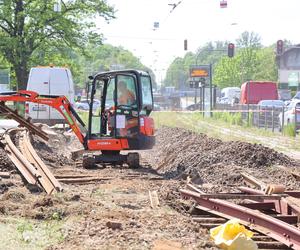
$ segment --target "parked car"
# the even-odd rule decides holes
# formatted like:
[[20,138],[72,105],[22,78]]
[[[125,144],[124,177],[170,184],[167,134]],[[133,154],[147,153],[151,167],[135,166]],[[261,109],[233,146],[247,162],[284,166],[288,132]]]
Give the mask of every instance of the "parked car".
[[201,103],[199,102],[196,104],[192,104],[186,107],[186,110],[193,111],[202,109],[201,108]]
[[285,105],[284,101],[280,100],[263,100],[259,101],[258,105],[262,108],[283,108]]
[[282,122],[283,124],[282,118],[284,118],[284,123],[283,125],[286,125],[295,123],[295,116],[297,119],[296,121],[297,125],[297,129],[300,129],[300,100],[295,100],[291,102],[290,103],[285,109],[284,114],[280,113],[279,116],[280,126],[280,130],[282,127]]
[[298,91],[294,97],[293,96],[292,100],[297,99],[295,100],[300,100],[300,91]]
[[[75,104],[75,108],[81,110],[89,110],[89,105],[90,101],[85,99],[83,100],[79,101],[81,102],[76,102]],[[94,99],[93,106],[93,110],[95,110],[100,107],[101,103],[100,100],[96,99]]]
[[279,98],[278,99],[285,101],[291,100],[292,96],[291,95],[291,90],[287,89],[278,89],[278,94]]
[[240,103],[243,104],[258,104],[259,101],[264,100],[278,100],[278,95],[277,84],[274,82],[267,82],[253,81],[249,81],[244,83],[243,83],[241,87],[241,94]]
[[[41,95],[52,95],[59,96],[63,95],[67,97],[71,104],[74,105],[74,84],[72,79],[72,75],[70,69],[63,67],[56,67],[48,66],[46,67],[35,67],[31,68],[28,80],[27,90],[35,91]],[[53,125],[57,123],[65,123],[64,117],[55,109],[47,105],[42,104],[30,103],[25,103],[25,117],[31,117],[33,122],[39,122],[44,123],[49,125]]]

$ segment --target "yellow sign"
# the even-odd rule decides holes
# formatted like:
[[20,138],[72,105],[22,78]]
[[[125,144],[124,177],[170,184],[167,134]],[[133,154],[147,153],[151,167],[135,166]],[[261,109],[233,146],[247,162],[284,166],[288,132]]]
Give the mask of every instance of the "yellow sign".
[[191,77],[208,77],[209,75],[208,71],[204,69],[192,69],[190,73]]

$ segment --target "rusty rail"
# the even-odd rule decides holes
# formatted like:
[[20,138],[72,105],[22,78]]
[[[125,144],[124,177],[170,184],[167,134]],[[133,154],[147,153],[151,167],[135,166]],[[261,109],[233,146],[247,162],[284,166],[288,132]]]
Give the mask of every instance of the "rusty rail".
[[[218,215],[228,219],[233,218],[238,218],[241,222],[241,223],[278,241],[293,249],[300,249],[300,230],[294,226],[291,225],[279,219],[279,218],[283,218],[281,214],[276,218],[254,209],[258,209],[259,205],[268,205],[264,203],[253,203],[253,209],[243,206],[243,204],[239,205],[225,200],[217,199],[202,198],[200,194],[192,191],[186,190],[180,190],[183,197],[188,198],[193,198],[196,202],[200,208],[206,209],[210,213]],[[289,214],[285,214],[286,216]]]
[[33,147],[31,143],[30,144],[29,131],[27,130],[23,130],[20,134],[19,146],[22,152],[33,166],[37,169],[40,174],[39,181],[42,186],[48,194],[51,194],[54,190],[61,191],[62,191],[62,187],[61,185],[54,176],[49,169],[37,154]]
[[[38,155],[32,146],[30,142],[29,133],[26,129],[17,128],[8,130],[4,135],[3,145],[5,150],[8,154],[8,156],[12,161],[20,172],[24,177],[28,183],[35,185],[39,185],[45,190],[47,194],[51,194],[55,191],[62,191],[62,187],[48,168]],[[20,151],[14,144],[11,139],[11,135],[18,134],[19,147]]]
[[4,146],[4,150],[7,152],[8,156],[20,172],[27,182],[33,185],[36,185],[39,175],[37,170],[30,164],[26,158],[13,143],[8,133],[4,134],[4,140],[3,144]]
[[15,111],[6,106],[5,103],[1,102],[0,103],[0,115],[7,116],[5,117],[11,118],[18,122],[20,125],[21,126],[25,127],[34,134],[38,135],[38,136],[47,141],[49,138],[47,133],[46,133],[40,128],[31,123],[26,119],[21,116]]

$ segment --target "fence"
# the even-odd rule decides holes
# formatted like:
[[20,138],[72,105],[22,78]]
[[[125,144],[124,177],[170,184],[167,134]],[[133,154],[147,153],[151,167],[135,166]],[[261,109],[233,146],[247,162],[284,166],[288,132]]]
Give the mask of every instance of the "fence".
[[[288,124],[294,124],[295,130],[300,129],[300,106],[296,105],[296,107],[290,111],[290,113],[287,112],[286,108],[282,107],[262,107],[258,105],[252,105],[254,104],[249,105],[237,104],[232,105],[228,104],[216,104],[215,112],[221,112],[223,111],[232,114],[240,113],[242,121],[250,125],[260,128],[268,129],[273,131],[273,132],[277,131],[281,131],[284,126]],[[289,115],[289,117],[286,116]]]

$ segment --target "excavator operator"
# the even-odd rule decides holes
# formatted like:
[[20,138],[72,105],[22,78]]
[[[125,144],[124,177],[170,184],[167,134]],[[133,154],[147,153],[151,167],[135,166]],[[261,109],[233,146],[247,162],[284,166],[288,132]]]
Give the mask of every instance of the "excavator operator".
[[125,81],[119,81],[118,84],[118,93],[119,91],[118,100],[118,104],[121,105],[131,105],[135,103],[136,99],[135,95],[132,91],[127,88],[127,85]]

